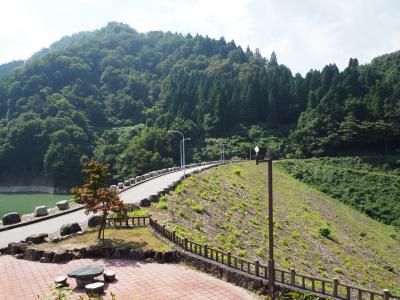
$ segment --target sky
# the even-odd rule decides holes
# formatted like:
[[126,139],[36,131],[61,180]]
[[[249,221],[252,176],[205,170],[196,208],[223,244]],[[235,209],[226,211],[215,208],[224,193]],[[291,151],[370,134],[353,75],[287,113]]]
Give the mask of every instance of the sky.
[[34,53],[66,35],[101,28],[111,21],[123,22],[140,32],[155,30],[207,35],[213,38],[224,36],[227,41],[233,40],[244,49],[249,45],[252,50],[259,48],[262,55],[268,58],[273,50],[277,54],[278,62],[287,65],[294,73],[299,72],[303,75],[311,69],[322,69],[326,64],[334,63],[341,69],[346,67],[350,58],[355,57],[363,64],[382,54],[400,50],[400,0],[1,0],[0,13],[0,64],[16,59],[27,59]]

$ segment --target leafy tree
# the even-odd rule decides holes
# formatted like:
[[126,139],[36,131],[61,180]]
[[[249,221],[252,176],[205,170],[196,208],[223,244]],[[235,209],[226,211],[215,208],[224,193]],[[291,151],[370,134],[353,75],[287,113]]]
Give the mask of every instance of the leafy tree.
[[110,212],[120,212],[126,208],[123,203],[119,198],[119,196],[116,191],[108,188],[107,187],[111,179],[111,174],[108,170],[108,165],[102,164],[92,160],[85,164],[82,169],[82,173],[84,178],[84,185],[79,188],[73,188],[71,191],[74,195],[76,203],[85,204],[85,210],[86,214],[93,213],[100,213],[102,218],[98,233],[98,239],[102,239],[104,245],[104,234],[106,223],[106,219]]

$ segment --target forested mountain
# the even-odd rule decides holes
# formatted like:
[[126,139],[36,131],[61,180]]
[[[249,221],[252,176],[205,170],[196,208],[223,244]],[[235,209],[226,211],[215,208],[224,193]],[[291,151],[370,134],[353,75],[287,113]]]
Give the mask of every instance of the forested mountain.
[[[220,141],[232,145],[226,149],[232,155],[245,155],[255,142],[275,155],[307,156],[337,153],[350,150],[355,144],[361,150],[378,151],[382,140],[389,141],[388,150],[393,151],[399,135],[397,116],[400,99],[399,51],[376,59],[369,65],[359,67],[356,59],[351,60],[348,68],[340,73],[335,65],[326,66],[321,72],[312,70],[304,78],[299,74],[293,75],[288,67],[279,64],[273,52],[269,60],[261,56],[257,49],[253,52],[248,48],[244,50],[233,42],[205,37],[159,32],[139,33],[125,24],[109,23],[105,28],[91,32],[83,32],[64,38],[34,55],[20,67],[0,79],[0,184],[30,184],[38,180],[59,186],[70,186],[80,181],[79,166],[82,161],[92,157],[111,164],[116,178],[126,177],[178,162],[179,136],[166,133],[169,128],[180,130],[193,139],[188,145],[188,158],[194,160],[218,158]],[[295,129],[286,140],[290,129]]]
[[25,62],[22,60],[16,60],[6,63],[0,65],[0,77],[4,76],[10,73],[16,68],[22,65]]
[[335,65],[328,65],[321,72],[312,71],[307,74],[305,81],[311,83],[307,98],[307,110],[301,114],[296,131],[290,135],[286,151],[293,154],[297,157],[329,155],[336,155],[345,153],[352,154],[367,154],[395,152],[400,146],[400,51],[373,59],[370,65],[359,66],[357,59],[350,59],[349,65],[343,72],[339,72]]

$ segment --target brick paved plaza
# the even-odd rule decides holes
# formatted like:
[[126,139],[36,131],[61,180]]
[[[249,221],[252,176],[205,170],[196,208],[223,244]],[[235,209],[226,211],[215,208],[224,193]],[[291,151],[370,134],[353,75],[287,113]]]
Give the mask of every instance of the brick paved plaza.
[[[100,265],[107,269],[116,271],[117,281],[106,286],[105,299],[111,299],[110,292],[116,294],[118,300],[127,299],[131,300],[158,299],[247,299],[257,299],[253,294],[243,289],[203,273],[192,270],[178,264],[161,264],[153,263],[147,264],[140,262],[120,260],[88,259],[74,260],[65,264],[46,264],[22,260],[18,260],[11,256],[0,256],[0,269],[2,273],[0,277],[0,300],[21,299],[38,299],[38,295],[45,295],[51,292],[50,287],[55,277],[66,274],[80,266],[94,264]],[[84,291],[76,289],[75,279],[68,278],[68,282],[72,290],[71,299],[77,299]]]

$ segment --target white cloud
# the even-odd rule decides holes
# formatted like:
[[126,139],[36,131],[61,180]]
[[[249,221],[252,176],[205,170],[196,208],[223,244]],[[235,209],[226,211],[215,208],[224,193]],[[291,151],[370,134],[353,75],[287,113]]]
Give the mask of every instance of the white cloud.
[[0,14],[0,25],[2,29],[0,36],[0,63],[27,57],[65,35],[84,30],[92,30],[103,26],[110,21],[122,21],[140,31],[161,30],[194,34],[198,33],[216,38],[223,36],[229,41],[233,39],[243,47],[260,48],[262,54],[268,57],[273,50],[277,53],[279,62],[288,65],[294,72],[300,72],[304,75],[311,68],[321,69],[325,64],[335,63],[341,68],[346,67],[349,57],[357,57],[361,63],[366,63],[375,56],[400,49],[400,2],[393,0],[376,1],[372,0],[338,0],[334,1],[322,0],[306,0],[302,1],[290,0],[174,0],[170,1],[154,0],[68,0],[61,1],[47,0],[7,0],[2,2]]

